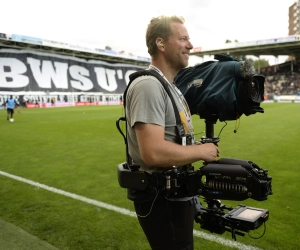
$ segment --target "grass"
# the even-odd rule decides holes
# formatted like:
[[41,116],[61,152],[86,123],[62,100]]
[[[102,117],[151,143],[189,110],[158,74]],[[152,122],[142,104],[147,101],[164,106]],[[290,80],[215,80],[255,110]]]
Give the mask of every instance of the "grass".
[[[21,109],[21,114],[15,113],[15,123],[6,122],[5,110],[0,110],[2,115],[0,135],[0,147],[1,171],[25,178],[42,184],[133,211],[132,203],[127,199],[125,190],[118,186],[116,166],[125,160],[125,144],[115,125],[116,120],[124,114],[121,106],[92,106],[86,107],[52,108],[46,109]],[[269,170],[269,175],[273,177],[273,195],[266,201],[260,202],[248,199],[242,202],[232,201],[223,201],[226,205],[235,206],[241,204],[268,209],[270,213],[266,233],[260,240],[255,240],[248,236],[237,236],[238,242],[264,249],[297,249],[298,243],[297,235],[300,229],[298,221],[299,215],[298,182],[300,175],[298,169],[300,163],[297,144],[300,140],[299,124],[300,120],[300,105],[292,103],[263,104],[266,113],[252,115],[248,117],[242,116],[237,133],[232,133],[236,126],[236,121],[229,121],[220,136],[221,157],[225,157],[251,160],[260,166]],[[0,217],[5,220],[48,242],[59,249],[81,250],[132,250],[149,249],[148,243],[139,226],[137,219],[67,197],[0,175]],[[214,242],[195,237],[195,249],[233,249]],[[204,122],[195,115],[193,119],[196,132],[205,130]],[[218,121],[215,126],[216,136],[224,124]],[[225,233],[221,237],[231,240],[231,233]],[[252,235],[259,235],[262,229],[257,229]],[[195,224],[195,230],[202,231],[199,225]],[[196,163],[195,167],[201,167],[201,163]]]

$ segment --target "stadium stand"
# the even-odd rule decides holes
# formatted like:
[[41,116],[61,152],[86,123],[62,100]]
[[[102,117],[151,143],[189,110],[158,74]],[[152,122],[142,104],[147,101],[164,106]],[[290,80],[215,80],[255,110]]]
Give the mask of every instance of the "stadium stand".
[[276,67],[272,66],[267,67],[260,69],[260,73],[266,77],[265,83],[265,87],[266,95],[270,96],[271,95],[300,95],[300,61],[296,62],[293,62],[294,68],[293,66],[293,71],[291,71],[290,62],[286,62],[278,65]]
[[[141,57],[123,51],[119,52],[112,50],[108,47],[104,48],[93,48],[77,45],[64,43],[56,41],[51,41],[39,38],[30,37],[14,34],[8,34],[0,33],[0,50],[11,49],[15,51],[31,51],[35,53],[49,53],[54,55],[71,56],[74,58],[82,58],[88,60],[96,60],[114,64],[121,63],[133,66],[142,67],[147,67],[150,62],[150,58]],[[281,55],[286,55],[294,59],[300,57],[300,35],[289,36],[289,37],[252,41],[240,43],[232,43],[228,44],[223,48],[203,50],[202,48],[194,48],[191,54],[201,57],[205,55],[213,55],[219,53],[226,53],[226,54],[243,56],[252,55],[272,55],[276,56]],[[300,61],[291,60],[281,64],[275,65],[260,69],[258,73],[262,74],[266,77],[265,88],[265,93],[269,100],[278,95],[300,95],[299,77],[300,75]],[[106,93],[102,91],[104,95],[98,98],[106,99],[110,97],[110,101],[116,100],[119,104],[121,100],[122,88],[118,88],[117,90],[110,93]],[[36,107],[36,99],[32,99],[32,106]],[[86,95],[85,102],[89,102],[90,95]],[[43,99],[39,99],[39,104],[42,105]],[[53,92],[54,88],[47,90]],[[88,92],[82,94],[93,94]],[[32,86],[27,86],[32,90]],[[0,92],[0,94],[9,94]],[[36,88],[34,91],[38,91]]]

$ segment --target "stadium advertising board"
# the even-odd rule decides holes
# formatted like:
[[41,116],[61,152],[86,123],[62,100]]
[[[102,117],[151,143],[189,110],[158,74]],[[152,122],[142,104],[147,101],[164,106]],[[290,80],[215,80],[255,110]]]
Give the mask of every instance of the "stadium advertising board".
[[107,101],[107,96],[119,95],[123,93],[129,81],[129,74],[146,67],[126,64],[113,64],[97,60],[89,60],[66,56],[24,50],[4,49],[0,49],[0,103],[6,100],[7,96],[11,94],[19,97],[20,101],[25,101],[31,103],[39,102],[40,103],[50,103],[54,97],[56,102],[65,102],[90,101],[92,100]]

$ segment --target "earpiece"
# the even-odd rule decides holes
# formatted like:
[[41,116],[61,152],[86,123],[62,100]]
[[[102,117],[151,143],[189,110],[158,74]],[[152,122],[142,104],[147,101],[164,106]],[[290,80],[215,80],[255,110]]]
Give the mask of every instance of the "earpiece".
[[157,45],[163,48],[164,48],[164,44],[161,42],[160,41]]

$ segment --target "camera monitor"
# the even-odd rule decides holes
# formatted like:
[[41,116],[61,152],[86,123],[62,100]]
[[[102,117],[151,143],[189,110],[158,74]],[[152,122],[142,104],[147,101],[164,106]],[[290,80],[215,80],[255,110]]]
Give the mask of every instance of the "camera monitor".
[[253,230],[258,228],[268,219],[269,215],[269,214],[268,210],[259,208],[247,207],[248,206],[239,205],[237,208],[231,211],[226,215],[227,219],[231,219],[239,221],[243,223],[249,230]]

